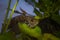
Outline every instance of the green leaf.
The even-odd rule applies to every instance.
[[[41,30],[37,25],[34,29],[27,27],[29,26],[24,23],[18,23],[20,29],[24,34],[28,34],[28,35],[36,38],[41,37]]]

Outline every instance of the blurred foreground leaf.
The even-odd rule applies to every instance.
[[[32,39],[23,33],[21,33],[17,39],[18,40],[30,40]]]
[[[12,32],[8,32],[6,33],[1,35],[0,33],[0,40],[16,40],[15,34]]]
[[[45,33],[43,37],[43,40],[60,40],[60,39],[56,37],[51,34]]]
[[[41,36],[41,29],[37,26],[34,28],[29,28],[28,25],[27,25],[24,23],[18,23],[20,29],[23,33],[36,38],[40,38]]]

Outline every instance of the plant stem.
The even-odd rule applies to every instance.
[[[1,33],[2,33],[6,25],[7,21],[7,19],[10,7],[11,3],[11,0],[9,0],[8,5],[7,12],[6,10],[6,15],[4,19],[4,22],[2,26],[2,30]]]
[[[4,31],[4,34],[7,30],[8,26],[9,25],[11,20],[14,13],[14,9],[15,10],[17,5],[19,1],[20,0],[16,0],[16,2],[13,8],[8,20],[5,28],[3,31]]]

